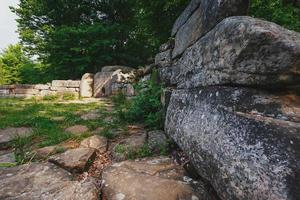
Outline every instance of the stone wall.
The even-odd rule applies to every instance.
[[[173,39],[161,46],[160,52],[155,59],[161,80],[167,88],[162,99],[167,108],[165,124],[165,132],[186,152],[198,173],[212,185],[222,200],[237,200],[242,199],[295,200],[300,198],[300,95],[300,33],[291,31],[273,23],[245,16],[236,16],[247,14],[249,2],[241,0],[193,0],[175,22],[172,32]]]
[[[4,85],[0,86],[0,97],[26,97],[41,96],[41,97],[49,95],[57,95],[65,93],[70,93],[76,95],[74,96],[79,96],[80,86],[80,81],[76,80],[54,80],[50,83],[44,84],[24,84]]]
[[[73,94],[78,97],[82,97],[86,98],[93,97],[99,98],[117,94],[122,93],[127,96],[132,96],[135,94],[134,90],[133,85],[138,79],[137,75],[142,76],[145,74],[143,69],[136,70],[132,68],[123,66],[104,66],[101,72],[94,74],[87,73],[83,75],[81,80],[54,80],[50,83],[44,84],[34,84],[36,85],[26,84],[4,85],[0,86],[0,97],[28,97],[39,96],[41,97],[49,95],[60,95],[66,93]],[[149,71],[145,70],[149,73]]]

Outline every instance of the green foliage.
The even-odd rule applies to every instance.
[[[14,163],[0,163],[0,168],[7,168],[16,166],[16,164]]]
[[[115,105],[119,105],[117,106],[123,105],[125,104],[127,99],[126,100],[126,96],[122,93],[118,93],[118,94],[111,97],[112,101]]]
[[[17,44],[18,45],[11,45],[6,48],[0,55],[0,84],[4,84],[27,83],[35,83],[42,82],[41,74],[42,70],[42,65],[40,64],[35,63],[26,56],[23,50],[21,45]]]
[[[27,151],[28,145],[31,144],[31,138],[29,137],[21,137],[17,136],[12,142],[12,145],[14,149],[14,152],[15,158],[18,164],[22,164],[26,162],[30,159],[30,156]]]
[[[106,129],[103,130],[100,134],[100,135],[109,139],[111,139],[115,138],[116,135],[112,132],[112,130],[106,128]]]
[[[293,30],[300,32],[300,7],[298,3],[298,6],[287,0],[252,0],[251,5],[250,14],[255,17],[262,18],[266,20],[274,22],[287,28]]]
[[[132,123],[141,123],[145,124],[147,128],[151,129],[162,128],[163,126],[163,111],[162,106],[160,101],[161,93],[162,89],[160,85],[159,85],[151,81],[147,82],[142,82],[136,85],[135,88],[138,94],[130,100],[125,102],[123,95],[121,94],[113,98],[115,103],[117,107],[118,116],[121,121],[126,121]]]
[[[171,28],[176,18],[184,8],[189,0],[162,0],[158,1],[138,0],[108,0],[104,1],[92,0],[32,0],[28,1],[20,1],[19,7],[11,8],[18,16],[18,28],[21,40],[28,54],[33,55],[38,55],[39,59],[46,63],[45,72],[47,79],[73,79],[78,78],[85,72],[94,72],[99,71],[102,66],[117,64],[135,66],[146,63],[148,59],[154,56],[159,45],[167,40],[170,34]]]

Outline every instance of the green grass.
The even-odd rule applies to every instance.
[[[114,119],[114,112],[107,112],[101,102],[84,104],[59,102],[59,100],[50,98],[45,98],[48,100],[40,99],[42,100],[32,99],[27,100],[23,99],[0,99],[0,129],[11,127],[29,127],[33,128],[34,132],[33,136],[26,138],[17,138],[11,143],[15,150],[15,156],[19,165],[30,160],[33,155],[30,153],[33,148],[37,148],[54,145],[58,144],[69,139],[80,141],[85,138],[91,136],[91,132],[99,127],[103,127],[103,132],[98,134],[104,135],[109,138],[113,138],[114,136],[113,130],[122,128],[125,124],[115,120],[111,122],[105,122],[105,117],[111,117]],[[74,125],[85,125],[89,128],[89,132],[86,133],[79,136],[73,136],[65,131],[65,129]],[[93,110],[97,110],[101,117],[95,120],[82,120],[80,116]],[[55,120],[55,117],[61,117],[65,120]]]
[[[13,167],[17,165],[14,163],[0,163],[0,168],[4,168]]]

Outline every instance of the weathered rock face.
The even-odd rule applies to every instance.
[[[111,94],[111,77],[112,79],[113,72],[98,72],[100,73],[96,73],[94,77],[94,97],[101,97],[106,96]]]
[[[74,135],[80,135],[84,133],[88,132],[89,129],[87,129],[89,128],[83,125],[76,125],[71,127],[70,127],[66,129],[65,130],[65,131]]]
[[[300,96],[282,96],[268,95],[256,90],[225,87],[209,87],[204,89],[184,90],[177,90],[173,91],[165,122],[166,131],[189,156],[197,169],[200,175],[209,180],[222,199],[300,199],[300,175],[299,171],[300,163]]]
[[[112,155],[114,161],[118,162],[126,160],[132,154],[136,154],[146,143],[147,136],[146,133],[142,132],[141,133],[135,134],[129,137],[122,140],[113,148]]]
[[[132,93],[131,91],[127,92],[127,88],[129,84],[135,81],[135,74],[132,68],[120,68],[120,66],[111,66],[106,68],[105,69],[104,67],[102,72],[97,73],[94,78],[94,96],[97,97],[102,97],[112,95],[119,93],[123,93],[125,95],[129,94],[129,97]]]
[[[79,173],[83,172],[88,169],[91,163],[90,162],[94,160],[96,156],[96,150],[91,148],[75,148],[77,149],[72,149],[65,152],[61,154],[54,155],[49,158],[49,162],[51,162],[73,173]]]
[[[183,181],[184,172],[182,168],[172,163],[171,159],[164,157],[156,158],[141,161],[126,161],[121,163],[117,163],[105,170],[103,174],[104,186],[103,193],[106,198],[112,200],[187,200],[205,200],[207,194],[204,192],[199,196],[193,192],[193,190],[191,186]]]
[[[170,67],[172,64],[172,60],[171,56],[172,54],[172,50],[170,49],[168,50],[167,50],[156,55],[155,60],[155,64],[159,67]]]
[[[80,81],[68,80],[53,80],[52,83],[52,87],[63,87],[72,88],[76,88],[80,87]]]
[[[84,74],[81,80],[80,85],[80,96],[83,97],[92,97],[93,95],[93,87],[94,79],[94,75],[89,73],[85,73],[87,74]]]
[[[23,199],[40,200],[40,199],[47,200],[60,199],[65,200],[69,199],[76,200],[98,200],[98,194],[99,192],[97,188],[94,180],[90,179],[84,181],[78,182],[72,180],[73,178],[68,172],[49,163],[45,163],[41,164],[32,164],[19,166],[17,167],[0,170],[0,199],[3,200],[25,200]]]
[[[225,18],[231,16],[235,16],[246,15],[248,8],[249,4],[249,0],[212,0],[208,1],[204,0],[192,0],[189,5],[175,23],[172,32],[173,37],[176,33],[175,40],[175,46],[172,57],[174,58],[178,56],[183,53],[185,49],[191,45],[206,33],[212,29],[215,25]]]
[[[15,165],[17,164],[15,158],[14,153],[10,152],[11,153],[7,153],[2,155],[1,151],[0,154],[0,170],[2,166],[3,168],[3,164],[5,166],[6,164],[11,165]]]
[[[161,78],[166,83],[173,85],[177,85],[178,88],[193,88],[201,86],[220,85],[252,85],[271,88],[289,86],[299,84],[300,78],[300,72],[299,68],[300,64],[300,33],[287,30],[273,23],[260,20],[249,17],[232,17],[224,20],[219,24],[210,32],[188,49],[178,61],[174,63],[172,68],[164,68],[160,69]]]
[[[164,131],[159,130],[155,130],[147,133],[147,144],[150,150],[154,153],[159,153],[157,154],[164,152],[162,151],[167,151],[168,149],[169,142],[167,137],[164,132]]]
[[[81,142],[80,147],[88,148],[92,148],[95,149],[101,153],[105,153],[106,152],[108,143],[107,138],[96,135],[95,135],[93,136],[92,136],[88,138],[87,138]]]
[[[199,6],[201,1],[202,0],[192,0],[181,14],[177,19],[174,24],[172,30],[171,36],[175,36],[179,29],[180,28],[184,25],[194,12]]]
[[[134,70],[133,68],[125,66],[115,65],[117,66],[108,66],[102,67],[101,72],[115,72],[116,70],[120,70],[125,73],[128,73]]]
[[[31,128],[25,127],[19,127],[17,128],[12,128],[0,129],[0,149],[4,149],[10,146],[10,142],[17,137],[27,137],[33,134],[33,130]]]

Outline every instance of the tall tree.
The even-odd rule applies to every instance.
[[[77,78],[87,71],[93,72],[98,71],[103,65],[120,64],[134,66],[146,63],[148,59],[154,55],[158,46],[169,37],[169,32],[174,21],[184,7],[188,0],[162,0],[158,1],[138,0],[21,0],[19,6],[11,9],[19,16],[18,22],[18,26],[21,39],[27,53],[34,55],[38,55],[40,59],[49,64],[48,73],[53,75],[53,78]]]
[[[11,45],[6,48],[0,55],[0,84],[6,84],[23,83],[27,83],[27,81],[32,81],[32,78],[28,77],[31,76],[37,75],[32,71],[36,68],[34,62],[29,59],[24,53],[22,49],[21,45],[17,44],[18,45]],[[28,73],[28,69],[33,73]]]

